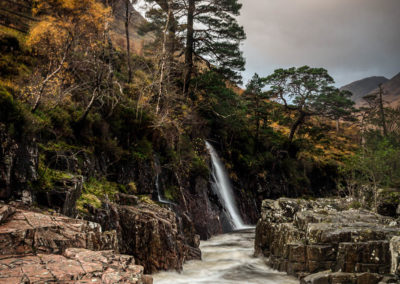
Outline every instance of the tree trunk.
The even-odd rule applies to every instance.
[[[386,120],[384,111],[383,98],[383,91],[382,84],[379,84],[379,104],[381,119],[382,127],[384,136],[387,137],[388,135],[387,127],[386,124]]]
[[[130,0],[125,0],[125,8],[126,12],[125,17],[125,27],[126,37],[127,51],[127,55],[128,75],[128,83],[131,83],[132,78],[132,74],[130,50],[130,36],[129,32],[130,14],[130,9],[129,9],[131,4]]]
[[[185,54],[185,59],[184,82],[184,86],[183,90],[184,96],[188,96],[190,82],[192,74],[193,65],[194,33],[194,20],[195,4],[195,0],[189,0],[188,12],[187,19],[187,34]]]
[[[302,123],[303,125],[304,120],[306,116],[306,113],[302,111],[301,111],[298,118],[297,119],[293,125],[292,125],[289,137],[289,141],[292,142],[297,129]]]
[[[163,31],[163,38],[162,51],[160,63],[160,72],[159,85],[157,102],[156,107],[156,114],[159,112],[160,108],[160,102],[162,97],[164,81],[166,71],[167,59],[167,50],[168,32],[170,24],[172,13],[172,8],[171,10],[169,1],[167,2],[168,8],[168,14],[167,19],[164,30]]]

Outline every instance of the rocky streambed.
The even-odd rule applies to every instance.
[[[154,284],[246,284],[297,284],[299,281],[293,277],[287,276],[286,273],[279,272],[268,267],[265,263],[265,258],[259,257],[254,257],[254,228],[215,236],[206,241],[202,241],[200,246],[202,253],[202,261],[198,260],[190,261],[185,264],[181,273],[173,272],[161,272],[154,275]]]
[[[301,279],[301,283],[313,284],[346,283],[368,284],[385,283],[400,283],[399,278],[400,228],[398,220],[361,209],[350,209],[344,200],[332,199],[303,200],[297,199],[281,198],[277,200],[264,200],[262,204],[262,215],[257,225],[256,231],[255,250],[256,255],[262,255],[268,257],[268,265],[280,271],[284,271]]]

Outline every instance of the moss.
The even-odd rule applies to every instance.
[[[167,200],[176,201],[179,199],[179,188],[176,186],[167,186],[164,191],[164,195]]]
[[[119,185],[116,183],[108,181],[107,180],[103,178],[99,180],[94,178],[90,178],[87,182],[84,183],[84,193],[87,193],[92,194],[101,199],[106,198],[106,197],[111,200],[113,200],[115,196],[116,193],[119,192]]]
[[[197,155],[194,155],[190,168],[191,174],[195,176],[200,176],[207,179],[209,175],[209,169],[207,164],[204,159],[203,159]]]
[[[106,198],[112,201],[115,197],[115,194],[121,190],[121,185],[108,181],[105,179],[99,179],[91,178],[83,184],[83,193],[77,201],[77,208],[80,212],[84,213],[88,213],[85,204],[89,204],[96,208],[100,208],[102,203],[101,199],[102,200]]]
[[[85,204],[89,204],[95,208],[100,208],[102,203],[100,199],[96,196],[92,194],[88,193],[83,193],[77,201],[76,206],[77,210],[83,213],[87,214],[89,213],[85,206]]]
[[[151,142],[149,142],[146,138],[142,138],[136,145],[132,153],[133,157],[137,160],[146,160],[151,158],[153,153],[153,148]]]
[[[151,196],[145,195],[141,195],[137,196],[139,197],[139,202],[150,204],[157,204],[157,203],[153,201],[150,197]]]
[[[130,182],[126,187],[126,191],[129,193],[137,194],[137,187],[134,181]]]
[[[70,179],[74,176],[71,173],[57,170],[47,167],[44,162],[45,158],[43,154],[40,154],[39,159],[38,171],[39,177],[38,181],[31,183],[31,188],[37,191],[49,191],[53,189],[56,182],[62,180],[66,179]]]

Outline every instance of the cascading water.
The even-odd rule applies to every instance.
[[[222,203],[230,218],[230,220],[235,230],[249,228],[244,223],[237,208],[230,182],[227,172],[216,151],[210,143],[206,141],[206,146],[209,152],[211,157],[212,167],[212,173],[213,185]]]
[[[154,156],[154,162],[156,173],[155,183],[155,187],[157,195],[157,201],[161,203],[170,205],[173,204],[173,203],[163,198],[160,192],[161,191],[160,186],[160,180],[161,168],[159,160],[157,156],[155,154]]]

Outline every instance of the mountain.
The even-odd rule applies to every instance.
[[[387,102],[390,106],[395,107],[400,106],[400,73],[399,73],[391,79],[382,84],[384,95],[383,97],[386,103]],[[377,88],[370,92],[370,94],[379,92],[379,88]]]
[[[390,80],[386,78],[381,76],[373,76],[356,81],[342,87],[339,89],[349,91],[353,93],[352,100],[356,103],[357,107],[363,103],[363,97],[368,94],[375,90],[378,86],[380,84],[385,83],[389,81]]]

